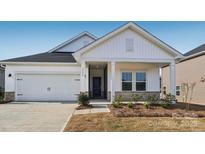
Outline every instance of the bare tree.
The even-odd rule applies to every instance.
[[[183,98],[183,102],[186,103],[186,109],[189,110],[191,101],[192,101],[194,88],[196,84],[195,82],[191,83],[183,83],[182,82],[181,87]]]

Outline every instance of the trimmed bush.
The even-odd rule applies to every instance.
[[[3,101],[4,99],[4,90],[1,86],[0,88],[0,101]]]
[[[158,101],[159,100],[157,96],[155,95],[150,95],[147,97],[147,101],[151,103],[152,104],[156,104]]]
[[[174,95],[168,94],[164,96],[166,97],[163,99],[171,103],[174,101],[176,101],[176,97]]]
[[[113,100],[112,105],[114,108],[119,108],[121,105],[119,102],[114,101]]]
[[[89,98],[85,93],[81,93],[78,97],[78,103],[81,105],[88,106],[89,104]]]
[[[115,102],[119,104],[120,105],[122,105],[122,101],[123,99],[122,95],[120,95],[115,98]]]
[[[2,96],[0,96],[0,101],[3,101],[4,99],[4,97]]]
[[[161,99],[159,103],[163,108],[168,108],[166,107],[170,106],[171,102],[168,101],[164,99]]]
[[[130,102],[126,105],[128,105],[128,108],[133,108],[134,106],[135,105],[131,102]]]
[[[159,103],[163,108],[167,108],[169,106],[174,102],[172,101],[176,101],[176,97],[174,95],[168,94],[166,95],[165,95],[164,99],[161,99]]]
[[[148,102],[144,102],[143,104],[146,109],[149,109],[150,107],[150,103]]]

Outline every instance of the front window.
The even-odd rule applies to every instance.
[[[146,73],[144,72],[137,72],[136,75],[136,91],[145,91],[146,89]]]
[[[180,96],[180,86],[176,86],[176,95],[179,96]]]
[[[122,90],[125,91],[131,91],[132,89],[132,73],[130,72],[123,72],[122,75]]]

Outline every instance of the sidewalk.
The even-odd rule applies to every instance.
[[[90,109],[76,110],[75,109],[74,115],[83,114],[97,113],[101,113],[110,112],[110,111],[107,105],[94,105],[94,107]]]

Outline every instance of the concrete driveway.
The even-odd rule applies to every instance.
[[[59,102],[53,103],[32,103],[26,102],[28,103],[18,103],[0,104],[0,131],[3,132],[58,132],[62,129],[69,117],[74,111],[76,104],[66,103],[57,103]]]

